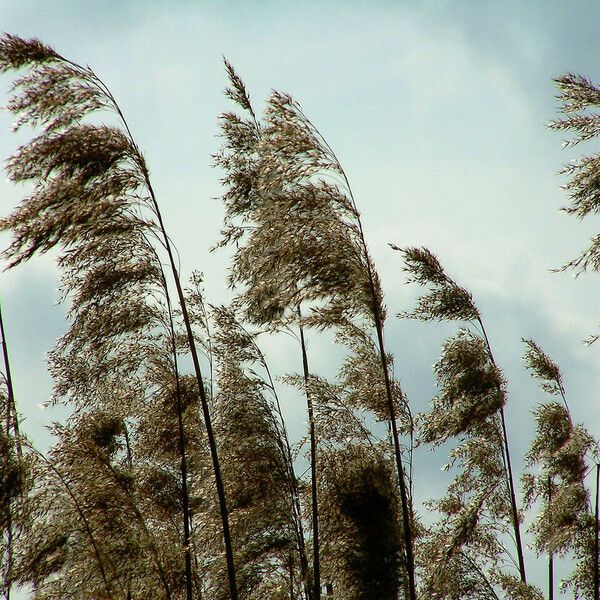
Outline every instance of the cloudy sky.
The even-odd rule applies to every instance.
[[[571,70],[600,81],[598,24],[600,7],[596,2],[449,1],[421,2],[150,1],[0,0],[0,30],[40,38],[65,56],[93,67],[117,97],[147,158],[168,228],[178,247],[184,272],[204,270],[208,297],[213,302],[225,301],[226,253],[207,253],[218,237],[221,218],[219,175],[210,165],[210,155],[219,148],[217,114],[231,108],[222,91],[226,83],[221,56],[231,61],[246,83],[257,108],[273,88],[292,93],[334,148],[351,180],[364,221],[367,237],[383,280],[390,317],[387,343],[396,356],[396,373],[416,410],[423,410],[435,390],[431,367],[452,328],[399,321],[392,316],[411,307],[417,291],[405,285],[399,257],[386,244],[427,246],[437,254],[452,276],[472,291],[484,315],[497,359],[510,383],[507,416],[515,454],[522,458],[533,430],[532,408],[544,397],[523,370],[521,337],[532,337],[561,364],[573,413],[600,437],[597,390],[600,383],[600,347],[586,348],[580,341],[600,329],[599,278],[594,273],[575,279],[572,274],[550,272],[579,254],[599,224],[579,223],[558,210],[568,202],[558,170],[584,149],[562,150],[562,138],[545,127],[558,114],[552,77]],[[0,293],[7,325],[17,396],[26,431],[44,448],[50,442],[43,425],[62,415],[38,407],[48,396],[51,382],[45,371],[45,354],[64,330],[64,307],[56,306],[58,280],[52,257],[43,257],[0,277]],[[431,457],[424,448],[417,458],[423,476],[416,484],[416,496],[421,499],[439,492],[439,473],[446,456]],[[11,114],[0,113],[0,157],[7,158],[29,133],[11,134]],[[6,215],[25,192],[0,179],[0,213]],[[334,368],[329,347],[312,339],[315,370],[328,373]],[[292,348],[275,352],[275,341],[266,345],[278,370],[294,369]],[[286,407],[295,436],[304,428],[302,405]],[[0,85],[5,102],[11,77],[3,76]]]

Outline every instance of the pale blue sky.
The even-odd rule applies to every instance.
[[[499,362],[509,380],[511,397],[507,411],[515,452],[521,457],[533,429],[531,410],[542,397],[522,369],[520,337],[534,337],[562,366],[576,419],[587,420],[596,435],[600,436],[597,390],[600,379],[600,348],[584,348],[579,341],[598,330],[600,278],[592,274],[579,278],[549,272],[575,256],[599,227],[597,222],[579,224],[557,210],[568,201],[556,172],[581,150],[561,150],[561,136],[546,129],[546,123],[557,116],[552,77],[571,69],[600,81],[600,5],[596,2],[431,1],[427,2],[168,2],[0,0],[0,29],[23,36],[37,36],[63,54],[93,67],[119,100],[149,163],[169,229],[180,251],[184,272],[197,268],[206,272],[208,296],[214,303],[224,299],[226,255],[206,252],[217,239],[221,216],[218,175],[210,166],[210,155],[218,149],[217,114],[232,107],[222,95],[225,79],[221,56],[225,54],[245,80],[258,109],[272,87],[292,93],[337,152],[353,184],[375,260],[382,275],[390,317],[387,342],[397,357],[396,371],[417,411],[425,407],[435,388],[431,371],[448,328],[396,321],[392,315],[411,306],[416,290],[405,286],[399,258],[386,244],[429,246],[456,279],[472,290],[484,313]],[[1,276],[0,285],[13,360],[15,383],[26,430],[43,445],[48,441],[41,428],[50,416],[36,406],[46,399],[51,381],[43,371],[44,354],[64,329],[61,308],[55,306],[58,281],[50,257]],[[439,492],[439,469],[446,457],[431,458],[424,449],[418,459],[429,474],[417,482],[417,498]],[[0,112],[0,156],[7,158],[26,137],[10,133],[11,116]],[[268,342],[276,368],[294,369],[294,349]],[[23,193],[1,178],[0,213],[7,214]],[[314,342],[316,369],[326,372],[333,370],[329,349]],[[296,435],[303,427],[302,405],[287,408]],[[0,77],[4,104],[10,77]]]

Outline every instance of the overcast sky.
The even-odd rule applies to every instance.
[[[210,165],[210,155],[219,148],[217,114],[232,108],[222,93],[226,82],[221,56],[228,57],[244,80],[258,109],[272,88],[292,93],[335,150],[351,179],[374,257],[383,280],[390,317],[387,334],[389,348],[396,354],[396,373],[416,411],[424,409],[435,389],[431,367],[452,328],[397,321],[392,315],[411,306],[417,290],[405,285],[399,256],[386,245],[425,245],[435,252],[454,278],[472,291],[484,315],[497,359],[509,381],[508,421],[515,455],[522,457],[534,428],[531,410],[544,397],[523,370],[521,337],[533,337],[562,366],[574,417],[600,436],[597,389],[600,383],[600,347],[585,348],[580,340],[600,330],[599,279],[594,273],[574,279],[572,274],[550,272],[579,254],[599,223],[579,223],[558,210],[568,202],[558,170],[583,150],[561,150],[562,138],[545,127],[558,114],[552,77],[571,70],[600,81],[600,5],[596,2],[398,2],[259,2],[47,1],[0,0],[0,29],[20,36],[37,36],[69,58],[90,65],[115,94],[146,157],[170,233],[180,251],[183,271],[204,270],[209,301],[225,301],[226,253],[207,253],[217,239],[222,215],[218,174]],[[45,371],[45,354],[65,329],[64,308],[56,306],[58,281],[51,257],[44,257],[0,277],[0,291],[8,332],[17,398],[27,431],[43,448],[50,441],[42,426],[62,413],[41,410],[38,405],[48,397],[51,382]],[[423,476],[415,482],[417,498],[439,493],[440,467],[446,456],[431,457],[424,448],[417,458]],[[7,158],[29,135],[10,133],[11,115],[0,112],[0,157]],[[0,212],[5,216],[24,193],[2,178],[0,182]],[[313,339],[314,369],[325,374],[334,368],[329,348]],[[274,353],[275,342],[266,344],[277,369],[295,369],[290,348]],[[303,429],[302,405],[286,407],[295,435]],[[4,104],[11,76],[0,77]]]

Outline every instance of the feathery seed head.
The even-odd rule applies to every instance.
[[[0,39],[0,72],[5,72],[11,70],[18,69],[36,63],[41,63],[54,62],[62,59],[51,47],[44,44],[36,38],[26,39],[10,34],[4,34]]]
[[[533,340],[523,340],[527,348],[524,358],[526,366],[532,373],[532,375],[540,380],[540,385],[544,391],[553,395],[564,393],[562,382],[562,375],[559,366],[546,354],[542,350]]]
[[[405,268],[409,276],[409,280],[424,286],[429,285],[432,289],[426,294],[420,297],[417,305],[413,310],[402,313],[398,316],[408,318],[413,318],[425,321],[434,320],[451,320],[474,321],[478,320],[480,316],[471,294],[465,289],[456,284],[445,272],[436,256],[426,248],[410,248],[402,249],[392,244],[392,248],[400,251],[404,254]]]

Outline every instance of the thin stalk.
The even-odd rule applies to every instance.
[[[300,340],[302,353],[303,371],[308,413],[310,434],[311,485],[312,514],[313,536],[313,562],[314,600],[320,600],[321,596],[320,567],[319,526],[318,500],[317,481],[317,467],[316,463],[317,455],[317,446],[314,415],[312,399],[309,389],[309,368],[304,333],[301,321],[301,310],[299,305],[297,311],[299,324]]]
[[[349,183],[344,171],[341,171],[346,182],[355,212],[366,265],[372,302],[372,308],[380,358],[385,381],[388,416],[392,433],[396,466],[400,491],[403,520],[403,535],[405,550],[410,600],[417,600],[413,543],[414,541],[411,516],[411,503],[407,491],[396,418],[396,412],[394,402],[387,355],[384,342],[382,317],[375,287],[375,281],[362,224]]]
[[[166,295],[169,318],[171,347],[176,386],[176,395],[178,426],[178,448],[180,456],[180,467],[182,486],[182,499],[184,535],[183,540],[186,580],[186,600],[192,600],[193,596],[193,584],[191,560],[190,506],[189,500],[186,451],[185,432],[183,418],[183,408],[181,400],[181,391],[175,335],[171,303],[168,295]]]
[[[132,452],[131,448],[129,435],[127,425],[124,421],[124,436],[126,444],[127,461],[129,469],[131,470],[133,469],[132,460],[133,462]]]
[[[313,597],[310,582],[310,576],[304,534],[304,530],[302,522],[302,513],[300,503],[299,488],[297,479],[294,471],[290,453],[289,459],[285,461],[288,463],[289,476],[291,481],[292,503],[292,512],[294,519],[294,527],[300,561],[300,569],[304,590],[307,600],[312,600]]]
[[[473,569],[477,571],[487,588],[490,593],[496,600],[500,600],[496,592],[493,587],[488,578],[479,565],[463,550],[460,551],[462,555],[469,563]]]
[[[397,424],[387,358],[383,340],[383,331],[378,306],[375,306],[374,315],[380,354],[386,389],[388,414],[393,437],[395,460],[398,474],[403,520],[403,534],[405,549],[410,600],[417,600],[416,589],[412,525],[411,527],[410,502],[407,492]],[[374,299],[375,297],[374,284],[371,276],[370,279]]]
[[[571,414],[569,406],[567,402],[565,390],[560,379],[555,379],[555,383],[556,383],[561,397],[566,410],[569,415]]]
[[[248,337],[264,371],[268,381],[265,382],[273,398],[272,410],[270,414],[278,435],[277,444],[286,466],[290,492],[292,499],[291,512],[294,525],[294,532],[298,546],[297,548],[300,561],[300,570],[304,592],[307,600],[312,600],[312,592],[302,519],[302,514],[298,481],[293,464],[292,451],[279,397],[275,385],[274,379],[265,356],[251,333],[246,329],[242,323],[237,324]],[[295,340],[300,341],[297,335],[293,335]],[[290,567],[293,571],[293,563]],[[208,318],[206,320],[208,326]]]
[[[202,411],[208,439],[223,527],[223,534],[230,593],[230,600],[238,600],[234,561],[225,493],[211,417],[203,381],[199,360],[184,294],[174,256],[171,242],[166,230],[155,194],[149,178],[149,173],[142,155],[135,142],[127,121],[117,101],[105,83],[88,67],[84,67],[61,56],[60,58],[77,69],[103,92],[110,101],[115,112],[121,121],[136,153],[135,161],[140,170],[150,197],[150,203],[158,222],[158,227],[162,240],[158,240],[166,250],[186,331],[187,338],[201,401]],[[165,285],[165,296],[169,296],[168,290]]]
[[[162,237],[162,243],[167,253],[169,263],[177,293],[178,300],[185,326],[186,334],[191,355],[200,398],[204,422],[207,434],[222,522],[224,544],[230,593],[230,600],[238,600],[238,595],[234,560],[225,491],[213,428],[197,350],[183,290],[170,239],[166,231],[156,196],[150,181],[148,169],[142,156],[138,151],[137,163],[143,176],[146,187],[150,196],[150,201],[158,222],[159,231]],[[130,129],[122,111],[111,92],[101,80],[92,73],[102,90],[106,93],[125,128],[133,146],[137,148]],[[168,291],[165,287],[165,294],[168,295]]]
[[[104,456],[94,451],[96,459],[104,465],[111,473],[116,482],[125,494],[130,506],[143,530],[149,542],[151,553],[161,581],[162,582],[167,600],[171,600],[172,596],[166,575],[161,562],[159,553],[155,542],[155,538],[148,528],[146,521],[140,511],[134,499],[132,490],[125,484],[122,478],[118,476],[109,460]]]
[[[408,475],[409,487],[409,495],[412,499],[414,492],[414,450],[415,446],[414,433],[414,423],[412,420],[412,414],[411,416],[411,420],[409,458],[409,471]]]
[[[393,438],[395,459],[398,477],[403,517],[403,533],[410,600],[416,600],[416,581],[413,545],[414,541],[411,523],[411,512],[410,501],[407,491],[404,468],[401,453],[392,388],[389,371],[389,366],[383,338],[383,321],[375,286],[375,276],[373,271],[360,215],[349,180],[334,151],[319,131],[301,110],[300,113],[323,143],[340,173],[349,196],[358,230],[364,263],[366,268],[372,304],[372,312],[378,341],[378,345],[386,389],[388,416]]]
[[[8,350],[6,339],[1,307],[0,304],[0,341],[2,345],[2,349],[4,365],[4,376],[6,383],[7,391],[5,425],[6,441],[8,448],[5,458],[7,462],[10,456],[11,432],[12,426],[16,446],[20,455],[20,444],[18,426],[18,420],[16,417],[16,410]],[[13,528],[11,502],[9,501],[7,505],[7,513],[6,517],[7,523],[6,572],[4,584],[5,590],[5,600],[10,600],[12,582],[11,584],[13,564]]]
[[[214,384],[214,367],[213,362],[212,337],[210,326],[210,320],[207,313],[204,301],[200,302],[200,308],[202,312],[203,321],[203,325],[206,331],[206,341],[207,347],[205,353],[207,357],[209,366],[209,379],[210,399],[214,398],[214,394],[213,390]]]
[[[516,497],[513,473],[512,468],[511,461],[504,409],[502,406],[499,411],[502,433],[501,431],[502,450],[505,462],[507,474],[507,480],[509,491],[511,506],[511,511],[517,554],[520,578],[523,583],[527,583],[524,557]],[[477,321],[480,327],[488,352],[490,360],[495,369],[498,369],[494,357],[486,330],[480,317],[477,317]]]
[[[291,449],[278,397],[275,391],[274,382],[264,356],[259,347],[254,343],[270,382],[270,386],[276,401],[277,409],[282,425],[285,442],[285,455],[289,470],[292,486],[294,519],[300,559],[300,566],[304,589],[307,600],[320,600],[320,563],[318,543],[318,521],[316,511],[317,494],[316,487],[316,471],[312,471],[316,464],[316,447],[312,401],[308,393],[308,383],[309,371],[304,336],[302,327],[300,324],[300,341],[302,349],[304,380],[306,391],[310,427],[311,445],[311,469],[313,483],[311,487],[313,512],[313,547],[317,546],[314,552],[314,561],[319,564],[314,570],[315,584],[315,598],[311,588],[302,521],[298,481],[294,470]],[[261,129],[257,117],[250,103],[245,107],[251,116],[254,125],[254,129],[257,139],[262,138]],[[298,305],[298,316],[300,322],[300,306]]]
[[[12,427],[15,438],[18,453],[21,454],[20,435],[16,407],[9,357],[3,318],[2,314],[1,303],[0,305],[0,339],[2,346],[2,350],[4,366],[4,371],[7,389],[7,400],[5,421],[6,435],[9,436],[11,427]]]
[[[194,585],[197,595],[197,600],[202,600],[203,598],[202,585],[202,581],[199,575],[200,569],[197,553],[194,553],[194,564],[195,568],[194,577]],[[190,527],[193,536],[194,531],[193,524],[192,520],[190,520]]]
[[[511,511],[517,552],[519,571],[522,583],[526,583],[526,575],[524,557],[518,512],[512,467],[507,432],[505,416],[503,408],[500,408],[500,415],[502,433],[503,451],[505,455],[507,471],[507,475],[511,505]]]
[[[176,371],[175,375],[176,379],[177,410],[179,439],[178,443],[180,455],[180,466],[182,485],[183,512],[185,565],[186,577],[186,600],[192,600],[193,596],[193,584],[191,562],[191,544],[189,496],[187,478],[187,463],[185,449],[185,435],[183,419],[183,410],[180,393],[180,381],[176,366]]]
[[[548,596],[549,600],[554,600],[554,568],[553,553],[552,549],[549,549],[548,554]],[[547,479],[548,493],[548,504],[549,506],[552,498],[552,478],[549,474]],[[552,511],[549,511],[550,516]]]
[[[298,482],[294,469],[291,448],[283,415],[280,402],[271,372],[265,357],[258,345],[253,340],[252,343],[260,358],[260,360],[269,381],[269,387],[274,398],[276,410],[279,418],[282,432],[281,439],[277,440],[287,466],[292,496],[292,512],[294,519],[294,527],[298,545],[298,549],[300,561],[300,566],[303,585],[307,600],[312,600],[312,592],[309,580],[309,572],[302,520],[302,513],[300,503],[300,496]]]
[[[6,559],[7,563],[6,572],[3,583],[3,587],[5,588],[5,600],[10,600],[12,583],[11,581],[12,577],[13,555],[13,538],[12,515],[10,509],[10,504],[9,504],[6,517],[7,523],[7,540]]]
[[[600,463],[596,463],[596,470],[595,501],[595,513],[594,536],[594,555],[593,559],[594,567],[594,600],[600,600],[600,560],[599,556],[600,552],[600,473]]]
[[[155,195],[149,180],[146,166],[142,165],[143,171],[164,240],[183,318],[201,402],[203,417],[208,439],[221,516],[229,585],[231,600],[238,600],[234,560],[225,491],[211,417],[201,371],[199,359],[183,290],[176,265],[170,241],[167,235]]]
[[[39,451],[32,447],[30,448],[42,459],[59,478],[72,501],[75,508],[83,523],[86,533],[90,540],[107,594],[109,599],[113,599],[113,594],[100,551],[92,530],[91,526],[70,485],[57,467]]]

